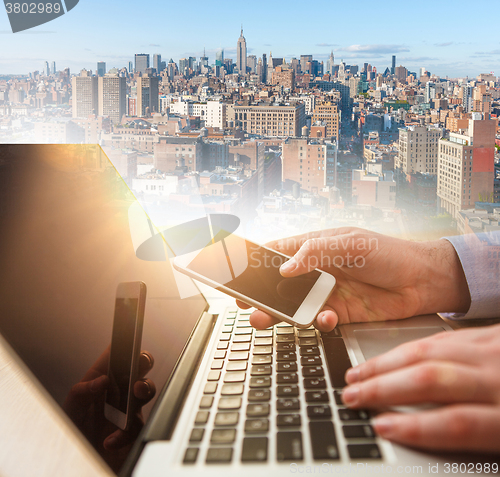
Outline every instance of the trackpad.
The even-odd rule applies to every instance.
[[[410,341],[427,337],[446,330],[443,327],[434,327],[402,328],[390,328],[366,330],[367,329],[354,330],[354,334],[360,347],[363,357],[367,360],[384,353],[394,348],[399,345]]]

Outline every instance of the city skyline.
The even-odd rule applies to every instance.
[[[26,74],[31,71],[42,69],[46,61],[55,61],[59,69],[69,67],[74,73],[83,68],[95,70],[97,61],[105,61],[108,68],[126,66],[136,53],[160,54],[164,60],[193,56],[200,58],[205,47],[210,64],[214,64],[216,51],[223,47],[226,57],[236,61],[236,42],[242,23],[247,43],[247,54],[259,57],[270,52],[276,57],[291,58],[310,53],[317,60],[326,62],[332,49],[337,65],[342,59],[348,64],[370,63],[381,72],[391,65],[391,55],[396,55],[398,63],[415,72],[422,67],[442,77],[470,77],[481,73],[500,72],[500,42],[489,40],[488,35],[480,37],[471,31],[464,36],[462,10],[459,5],[440,5],[426,1],[420,3],[417,12],[414,7],[390,0],[383,9],[369,6],[368,2],[342,6],[341,11],[325,0],[316,4],[309,22],[296,13],[301,6],[296,2],[287,3],[287,8],[258,1],[250,6],[234,9],[224,2],[215,10],[209,10],[200,2],[193,2],[188,16],[183,5],[172,4],[164,15],[150,15],[140,10],[129,0],[120,3],[112,2],[101,4],[93,0],[82,2],[71,12],[49,23],[23,33],[11,34],[7,14],[0,18],[0,38],[4,45],[0,66],[0,74]],[[482,21],[484,11],[494,11],[495,4],[490,0],[477,2],[474,11],[468,10],[468,23],[473,24],[476,18]],[[164,4],[154,1],[151,8],[163,8]],[[266,9],[266,15],[262,16],[260,6]],[[442,21],[436,29],[436,21]],[[344,21],[351,16],[352,22]],[[363,14],[369,9],[370,15]]]

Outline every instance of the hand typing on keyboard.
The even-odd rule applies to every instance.
[[[337,281],[335,289],[316,320],[315,325],[320,331],[330,331],[338,324],[399,319],[435,312],[466,312],[470,305],[470,297],[465,277],[458,257],[451,243],[446,240],[426,242],[413,242],[386,236],[358,228],[337,228],[311,233],[272,242],[266,246],[293,257],[281,267],[281,274],[286,277],[299,276],[314,269],[319,268],[334,275]],[[264,329],[276,323],[276,319],[257,309],[251,316],[251,324],[259,329]],[[238,302],[239,307],[246,308],[245,304]]]
[[[374,421],[374,428],[378,434],[393,441],[412,446],[437,450],[464,450],[500,453],[500,379],[498,371],[500,364],[500,324],[481,328],[465,329],[450,333],[443,333],[402,345],[381,356],[372,359],[348,371],[345,378],[349,385],[344,390],[342,396],[345,403],[352,408],[382,407],[428,403],[436,403],[445,405],[436,409],[407,414],[389,413],[379,415]]]

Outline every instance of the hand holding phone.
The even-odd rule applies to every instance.
[[[141,346],[146,294],[146,285],[142,282],[128,282],[119,284],[117,288],[111,345],[108,371],[109,383],[105,401],[105,417],[121,429],[127,429],[135,410],[135,403],[133,387],[138,378],[139,368],[139,358]]]
[[[300,327],[310,327],[335,286],[335,277],[316,269],[299,277],[284,278],[278,269],[290,258],[275,251],[248,241],[233,234],[217,242],[207,246],[203,250],[174,258],[174,267],[181,272],[250,305],[263,310],[277,318]]]

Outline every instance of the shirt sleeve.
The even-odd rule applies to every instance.
[[[493,318],[500,318],[500,231],[467,234],[458,236],[445,237],[454,247],[462,265],[469,289],[471,298],[471,306],[466,314],[452,313],[443,314],[448,318],[454,319]]]

